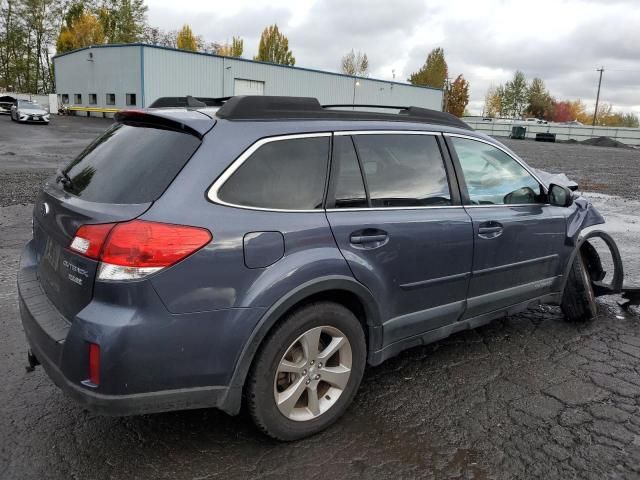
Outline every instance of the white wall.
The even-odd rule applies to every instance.
[[[529,125],[524,122],[517,121],[513,123],[490,121],[484,121],[477,119],[465,118],[464,121],[477,131],[493,136],[509,136],[513,126],[526,126],[526,138],[535,139],[536,133],[556,133],[556,140],[575,140],[579,141],[603,136],[615,139],[628,145],[640,145],[640,129],[626,128],[581,126],[549,124],[547,125]]]
[[[29,100],[34,101],[49,110],[49,95],[38,95],[26,94],[14,92],[0,92],[0,96],[10,96],[18,99]],[[53,106],[54,114],[57,110],[57,107]]]
[[[54,57],[56,84],[56,92],[60,99],[63,94],[69,95],[69,106],[120,108],[127,107],[125,97],[127,93],[136,94],[137,106],[141,106],[141,46],[116,46],[114,47],[94,47]],[[116,93],[116,105],[106,105],[106,93]],[[96,94],[96,105],[89,104],[89,94]],[[82,102],[77,104],[74,101],[74,94],[82,94]]]

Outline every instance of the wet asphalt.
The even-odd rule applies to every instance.
[[[584,325],[567,324],[556,307],[541,306],[428,346],[412,349],[366,372],[361,389],[347,415],[328,430],[312,438],[292,444],[279,444],[258,433],[245,412],[233,418],[211,409],[123,418],[99,417],[82,410],[55,388],[41,369],[29,374],[24,371],[26,347],[18,316],[15,275],[22,246],[29,239],[31,203],[38,183],[66,163],[111,122],[107,120],[54,117],[49,126],[14,125],[7,116],[0,119],[0,479],[125,479],[146,478],[179,479],[386,478],[594,478],[640,478],[640,310],[622,311],[615,296],[599,299],[600,317]],[[627,268],[627,281],[640,283],[640,151],[522,141],[504,141],[534,166],[557,172],[564,171],[584,185],[590,197],[610,221],[608,227],[620,245]]]

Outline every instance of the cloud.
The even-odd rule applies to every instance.
[[[479,114],[487,88],[509,79],[517,69],[523,71],[528,78],[541,77],[556,98],[581,98],[588,104],[593,103],[598,77],[596,67],[605,66],[601,99],[613,103],[615,108],[640,113],[640,27],[640,11],[635,0],[540,0],[528,4],[504,0],[352,0],[318,0],[311,2],[297,0],[271,0],[268,5],[250,0],[238,0],[223,9],[217,7],[215,2],[185,2],[178,7],[168,0],[148,0],[150,23],[166,29],[176,29],[186,22],[209,41],[224,41],[237,34],[245,38],[245,57],[250,58],[256,53],[260,34],[265,26],[276,22],[288,37],[296,60],[296,65],[338,71],[341,56],[352,49],[367,52],[372,77],[391,79],[395,70],[396,80],[403,81],[423,64],[429,51],[436,47],[444,47],[451,78],[462,72],[471,84],[471,107]]]

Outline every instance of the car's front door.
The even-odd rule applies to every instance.
[[[327,209],[327,216],[338,245],[356,278],[369,288],[381,306],[384,323],[383,335],[385,346],[458,320],[464,311],[471,265],[473,244],[471,220],[460,203],[457,185],[450,181],[440,146],[439,135],[414,132],[351,132],[334,134],[332,168]]]
[[[530,171],[519,161],[505,150],[483,140],[470,137],[446,135],[458,173],[465,208],[473,220],[474,238],[473,266],[468,295],[466,318],[496,311],[548,294],[556,289],[561,275],[561,263],[560,254],[565,236],[566,224],[564,216],[560,215],[557,208],[548,205],[545,189]]]

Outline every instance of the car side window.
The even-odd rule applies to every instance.
[[[435,135],[389,134],[373,134],[371,135],[355,135],[353,138],[364,173],[369,193],[371,207],[407,207],[430,206],[446,206],[452,203],[444,162]]]
[[[368,206],[367,198],[363,180],[360,168],[351,137],[347,136],[335,136],[333,143],[333,175],[336,175],[334,196],[335,200],[334,208],[363,208]]]
[[[321,137],[297,138],[277,140],[266,143],[253,152],[218,190],[218,198],[227,203],[243,206],[272,209],[299,210],[322,209],[328,163],[329,151],[329,136]]]
[[[468,193],[472,204],[479,205],[527,204],[544,202],[543,192],[539,183],[523,166],[503,151],[493,146],[483,142],[457,137],[450,137],[455,149],[461,166]]]

